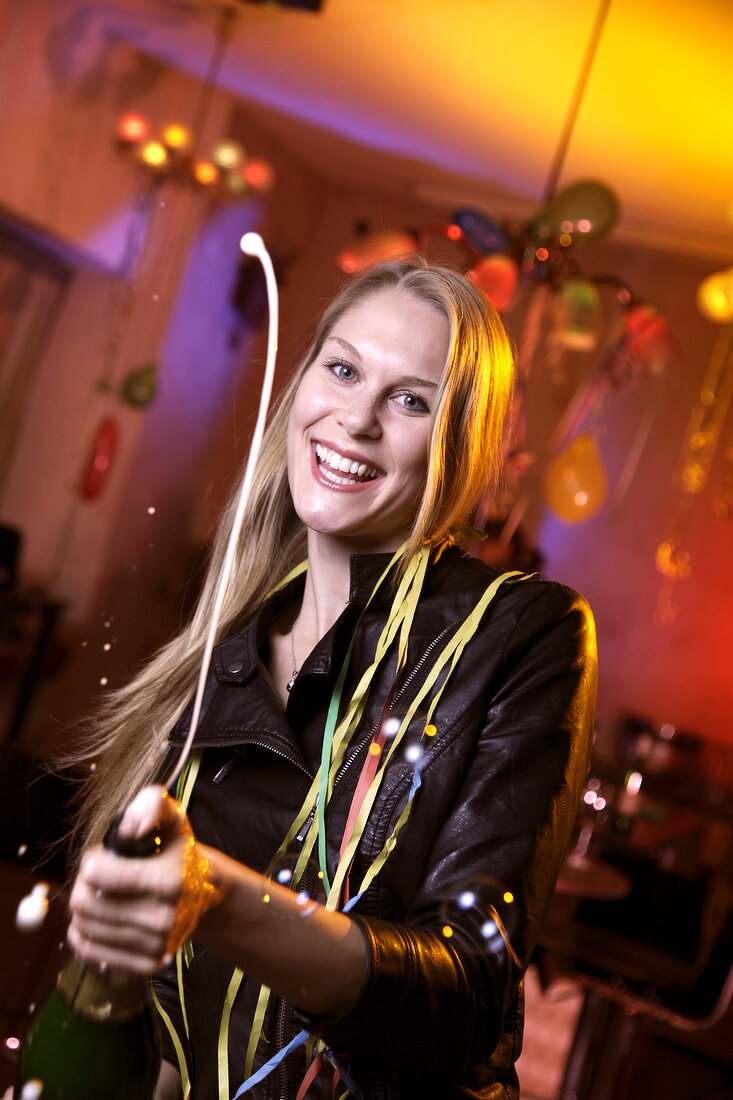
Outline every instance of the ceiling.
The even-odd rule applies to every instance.
[[[120,0],[100,6],[125,17],[127,32],[140,47],[202,76],[210,60],[217,17],[226,1],[240,12],[219,81],[258,109],[258,114],[307,160],[339,181],[363,187],[377,177],[384,192],[451,205],[471,205],[500,216],[525,218],[541,204],[602,0],[324,0],[320,14],[230,0]],[[601,179],[619,195],[623,214],[614,235],[665,249],[709,256],[712,264],[733,260],[733,2],[722,0],[611,0],[558,181],[558,187],[583,179]]]

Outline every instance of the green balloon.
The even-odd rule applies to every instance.
[[[147,363],[129,373],[123,381],[120,393],[123,400],[131,406],[141,408],[145,407],[153,401],[157,392],[157,368],[155,363]]]
[[[620,207],[617,197],[605,184],[593,181],[581,181],[566,188],[559,193],[536,215],[531,224],[532,235],[536,240],[557,239],[563,234],[568,234],[575,240],[590,239],[602,236],[613,226],[619,217]]]

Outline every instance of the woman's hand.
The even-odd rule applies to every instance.
[[[68,933],[69,943],[79,958],[86,962],[139,973],[149,973],[159,968],[190,934],[203,911],[218,900],[216,889],[207,877],[208,862],[198,847],[182,807],[160,787],[149,787],[140,792],[124,813],[118,832],[124,837],[140,837],[152,830],[159,830],[164,842],[160,853],[144,858],[122,857],[98,845],[86,851],[70,899],[71,922]]]
[[[340,1014],[353,1006],[362,987],[367,965],[367,946],[363,934],[347,915],[316,906],[307,907],[307,917],[297,894],[210,847],[197,843],[182,807],[159,786],[143,790],[126,810],[119,827],[120,836],[139,837],[158,826],[163,842],[160,854],[141,859],[122,857],[97,845],[86,852],[70,899],[71,921],[68,937],[72,949],[85,962],[143,974],[157,970],[196,929],[196,938],[220,956],[275,990],[303,1010],[318,1015]]]

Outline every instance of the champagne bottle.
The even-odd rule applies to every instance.
[[[21,1045],[14,1100],[104,1100],[152,1100],[159,1072],[161,1053],[155,1017],[147,978],[109,968],[101,969],[89,966],[73,956],[60,972],[56,988],[41,1003],[31,1017]],[[133,841],[117,837],[117,820],[105,836],[105,846],[123,855],[142,856],[160,850],[160,837],[148,837]]]

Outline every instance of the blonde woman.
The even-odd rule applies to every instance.
[[[331,304],[270,425],[229,588],[189,768],[176,800],[150,784],[165,773],[160,761],[182,744],[233,508],[224,520],[200,603],[189,626],[110,702],[94,736],[105,752],[90,784],[82,823],[88,842],[71,898],[70,945],[87,962],[153,974],[165,1051],[157,1096],[202,1098],[358,1095],[368,1098],[518,1097],[515,1060],[521,1047],[521,981],[553,887],[587,769],[595,692],[595,645],[591,615],[582,598],[563,586],[520,575],[502,575],[458,551],[451,540],[498,474],[502,427],[512,390],[512,355],[502,324],[482,294],[462,276],[414,258],[377,265],[353,280]],[[168,835],[161,855],[147,860],[121,859],[98,846],[111,816],[127,805],[121,831],[138,836],[158,824]]]

